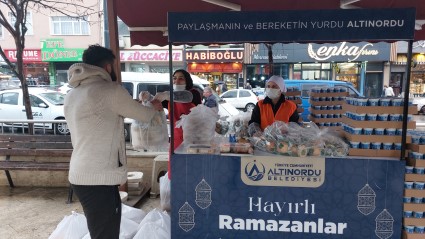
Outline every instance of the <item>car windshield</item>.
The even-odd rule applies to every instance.
[[[45,99],[51,103],[55,105],[63,105],[64,103],[64,99],[65,95],[57,92],[51,92],[47,93],[41,93],[40,96],[41,96]]]

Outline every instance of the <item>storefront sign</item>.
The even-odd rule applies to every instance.
[[[42,49],[42,61],[47,62],[81,62],[84,49],[70,48],[54,49],[50,49],[46,48],[48,49]]]
[[[25,49],[23,52],[23,62],[26,63],[37,62],[41,62],[41,50],[39,49]],[[9,60],[12,62],[16,62],[17,60],[16,56],[17,52],[16,50],[4,50],[4,52]]]
[[[169,51],[167,50],[122,50],[124,51],[120,51],[120,58],[121,62],[146,62],[169,61]],[[182,51],[180,50],[173,50],[172,53],[173,56],[172,59],[174,62],[178,61],[182,61]]]
[[[396,160],[378,160],[342,158],[307,158],[275,156],[270,157],[258,156],[237,157],[233,156],[176,154],[172,156],[172,178],[171,183],[172,213],[172,238],[205,238],[206,234],[210,238],[280,238],[303,239],[332,238],[401,238],[403,186],[405,162]]]
[[[314,49],[312,44],[308,44],[308,53],[311,58],[317,61],[325,61],[329,59],[334,56],[342,56],[346,57],[346,61],[355,61],[361,56],[369,56],[378,55],[379,51],[373,48],[373,43],[367,43],[360,46],[348,46],[346,42],[343,42],[333,47],[326,46],[322,46],[318,48]]]
[[[42,54],[42,61],[47,62],[81,62],[82,60],[82,56],[85,49],[75,48],[65,48],[64,40],[62,39],[43,39],[45,40],[41,40],[42,46],[41,52]]]
[[[243,60],[243,51],[241,50],[187,50],[186,53],[185,57],[186,61],[199,62],[242,62]]]
[[[168,31],[169,42],[183,43],[188,42],[192,43],[231,42],[296,42],[329,41],[337,42],[344,41],[362,41],[366,39],[375,40],[402,40],[413,39],[415,26],[415,8],[404,8],[402,9],[362,9],[328,10],[284,11],[259,12],[249,11],[239,12],[235,11],[227,12],[194,12],[190,13],[174,12],[168,13]]]
[[[376,61],[390,61],[391,47],[390,43],[382,42],[376,43],[360,42],[356,43],[342,42],[343,43],[331,44],[314,44],[316,43],[302,44],[293,43],[287,44],[274,44],[272,48],[273,56],[273,62],[278,63],[309,62],[337,62],[360,61],[367,61],[371,62]],[[268,50],[264,44],[251,45],[251,62],[245,62],[251,64],[268,64]]]
[[[63,39],[46,39],[41,41],[42,45],[42,48],[45,49],[47,48],[50,49],[64,48],[65,47]]]

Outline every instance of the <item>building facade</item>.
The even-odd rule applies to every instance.
[[[370,43],[366,42],[352,43],[343,42],[332,44],[300,44],[296,43],[286,44],[275,44],[272,46],[273,66],[273,74],[280,75],[285,79],[326,80],[339,80],[349,82],[361,93],[368,97],[375,97],[380,96],[384,82],[389,80],[389,65],[391,49],[391,44],[387,43]],[[251,85],[264,87],[264,82],[270,74],[269,57],[269,51],[265,44],[245,44],[245,54],[250,57],[245,58],[245,67],[244,72],[245,78]]]
[[[88,16],[80,15],[80,18],[72,18],[51,9],[37,8],[37,11],[28,7],[27,22],[26,26],[28,29],[25,39],[24,64],[24,73],[27,78],[36,80],[41,84],[45,84],[54,86],[61,85],[67,81],[67,71],[70,65],[77,62],[81,62],[82,51],[91,44],[98,44],[102,45],[103,41],[102,6],[102,1],[88,0],[82,3],[101,13]],[[7,58],[12,62],[16,62],[16,48],[13,37],[7,31],[3,26],[0,26],[0,44],[5,51]],[[9,9],[3,4],[0,4],[1,11],[9,16],[9,22],[14,22],[14,19]],[[62,7],[67,6],[72,14],[76,14],[80,11],[84,11],[83,7],[74,12],[72,4],[61,6]]]
[[[419,41],[413,43],[412,50],[412,64],[410,80],[410,88],[409,92],[416,96],[421,95],[425,93],[425,41]],[[406,80],[408,43],[406,42],[396,42],[397,58],[391,62],[391,75],[389,84],[400,92],[405,91],[401,88],[403,88],[403,84]]]

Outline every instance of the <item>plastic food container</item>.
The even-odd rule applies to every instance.
[[[389,98],[383,98],[379,99],[379,105],[382,106],[390,106],[390,103],[391,99]]]

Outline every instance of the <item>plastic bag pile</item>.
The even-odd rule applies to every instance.
[[[304,157],[309,156],[323,156],[340,157],[348,155],[348,145],[340,138],[332,134],[328,133],[327,129],[321,130],[313,123],[308,124],[307,127],[302,127],[295,123],[291,122],[288,124],[280,121],[276,121],[271,125],[265,128],[262,135],[256,135],[250,138],[250,141],[256,148],[270,153],[283,155]]]
[[[155,208],[147,214],[142,210],[127,206],[122,203],[122,213],[119,239],[171,239],[171,225],[170,216],[165,212],[161,212]],[[64,218],[58,225],[54,231],[49,237],[49,239],[91,239],[90,235],[88,231],[86,218],[83,214],[72,212],[72,214],[64,217]]]
[[[191,112],[187,115],[182,115],[180,120],[176,122],[176,127],[183,127],[183,141],[186,145],[193,144],[211,144],[214,137],[215,131],[216,123],[219,118],[218,112],[214,109],[201,104],[200,104],[195,107],[191,108]]]

